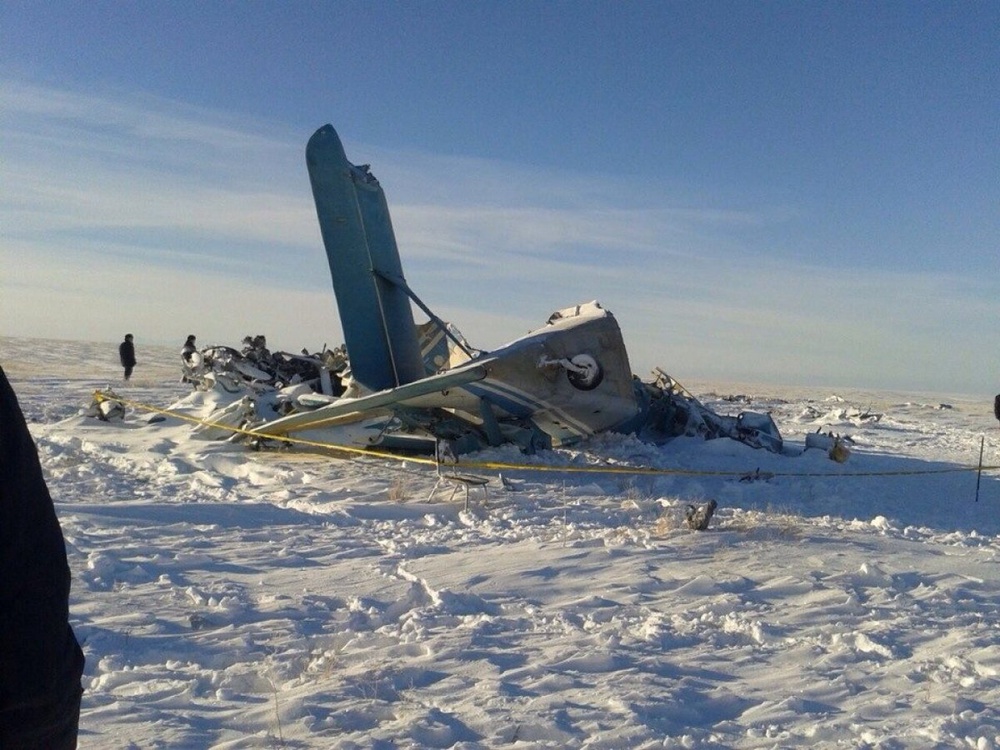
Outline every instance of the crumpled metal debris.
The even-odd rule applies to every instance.
[[[330,396],[338,396],[344,393],[343,379],[347,369],[347,355],[343,346],[311,354],[304,348],[300,354],[279,351],[273,353],[268,350],[264,335],[244,337],[242,350],[220,344],[200,349],[200,356],[192,363],[182,361],[182,377],[197,389],[206,390],[219,386],[231,393],[247,390],[254,392],[280,390],[286,387],[304,384],[312,391]]]

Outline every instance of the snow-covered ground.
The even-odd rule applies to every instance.
[[[66,538],[73,579],[71,618],[87,657],[80,748],[320,748],[999,747],[1000,737],[1000,475],[985,471],[975,502],[981,437],[987,466],[1000,464],[1000,431],[987,398],[685,384],[717,411],[769,410],[793,447],[820,428],[853,438],[851,458],[839,465],[817,450],[779,457],[730,441],[679,440],[658,449],[618,435],[524,460],[566,471],[504,471],[509,490],[492,471],[486,500],[475,490],[470,507],[447,489],[428,499],[436,479],[432,466],[381,459],[340,460],[299,453],[250,452],[238,445],[191,440],[188,428],[147,425],[145,413],[132,410],[123,425],[81,417],[94,389],[110,385],[127,398],[163,408],[184,395],[174,349],[138,346],[139,365],[131,384],[121,385],[115,345],[0,338],[0,360],[17,392],[35,438]],[[682,521],[685,507],[710,499],[720,504],[708,532],[690,531]],[[522,461],[506,448],[473,456],[476,461]],[[580,474],[573,467],[622,466],[622,474]],[[637,466],[663,469],[662,474],[629,474]]]

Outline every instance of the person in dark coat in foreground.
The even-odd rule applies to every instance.
[[[85,659],[69,622],[70,575],[64,540],[33,442],[14,392],[0,366],[0,748],[14,750],[71,750],[76,747],[82,690],[81,679]]]
[[[1000,394],[995,396],[994,407],[994,413],[996,418],[1000,421]]]
[[[124,380],[128,382],[136,364],[135,352],[133,340],[133,335],[130,333],[125,335],[124,341],[119,346],[119,352],[121,364],[124,369]]]

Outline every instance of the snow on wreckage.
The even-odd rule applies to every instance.
[[[606,430],[632,434],[658,444],[678,436],[727,437],[774,452],[784,451],[780,434],[769,414],[747,412],[725,417],[708,409],[659,368],[650,382],[632,375],[622,335],[614,316],[595,301],[559,310],[540,328],[494,351],[475,350],[451,324],[442,321],[405,282],[385,195],[368,166],[349,163],[335,128],[326,124],[311,137],[306,148],[307,166],[343,329],[345,347],[313,354],[268,353],[263,336],[245,338],[243,351],[218,346],[203,349],[197,367],[189,367],[184,375],[196,387],[186,407],[199,406],[203,423],[196,429],[203,437],[218,438],[233,436],[256,443],[301,439],[336,446],[431,452],[443,441],[456,455],[510,442],[527,452],[570,444]],[[427,323],[415,324],[413,305],[427,315]]]

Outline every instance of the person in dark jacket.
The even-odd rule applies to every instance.
[[[192,334],[187,336],[185,343],[181,350],[182,359],[186,365],[192,365],[193,363],[194,356],[198,351],[196,343],[196,336]]]
[[[996,418],[1000,421],[1000,394],[995,396],[994,407],[994,413]]]
[[[182,382],[190,383],[197,388],[202,373],[203,357],[196,344],[196,336],[192,334],[187,336],[185,343],[181,350],[182,364]]]
[[[133,335],[130,333],[125,335],[124,341],[119,346],[119,352],[121,364],[124,369],[124,380],[128,382],[136,364],[135,352],[133,341]]]
[[[24,750],[71,750],[76,747],[82,690],[81,679],[85,659],[69,622],[70,575],[63,536],[41,468],[36,449],[14,392],[0,366],[0,748]]]

